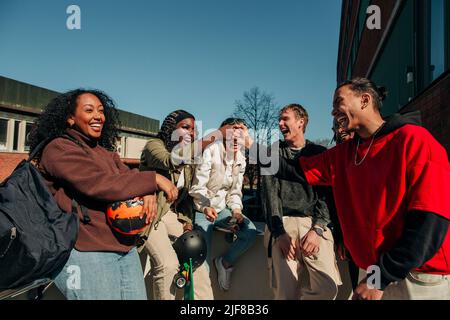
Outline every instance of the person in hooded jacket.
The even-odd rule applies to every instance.
[[[355,132],[355,137],[319,155],[301,158],[294,166],[279,165],[283,170],[277,174],[286,179],[305,179],[312,185],[332,185],[337,212],[342,229],[344,243],[356,265],[367,272],[354,291],[353,299],[371,300],[388,299],[450,299],[450,235],[448,231],[450,221],[450,178],[447,152],[426,129],[410,122],[400,115],[396,114],[384,120],[380,112],[387,91],[365,78],[356,78],[343,83],[335,90],[332,115],[350,132]],[[246,145],[251,146],[253,142],[249,137]]]

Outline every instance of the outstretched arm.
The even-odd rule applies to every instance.
[[[206,149],[203,155],[202,163],[196,167],[194,176],[191,188],[189,193],[193,199],[194,207],[198,212],[204,212],[205,208],[211,207],[210,196],[209,198],[207,184],[210,178],[210,174],[212,165],[212,157],[210,149]]]
[[[249,150],[249,162],[258,164],[261,168],[262,175],[272,175],[282,180],[295,181],[304,183],[306,180],[305,176],[297,160],[291,159],[287,159],[281,156],[279,150],[274,147],[270,148],[255,142],[249,137],[246,143],[246,146]],[[266,162],[261,161],[261,158],[268,159],[270,160]]]

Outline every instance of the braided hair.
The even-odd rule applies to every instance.
[[[170,153],[174,147],[180,142],[176,141],[172,141],[172,135],[176,129],[176,125],[181,121],[187,118],[191,118],[195,120],[195,117],[190,113],[184,110],[180,109],[172,112],[165,118],[158,133],[157,137],[163,141],[166,148]]]

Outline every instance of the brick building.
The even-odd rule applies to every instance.
[[[366,77],[387,88],[389,92],[382,111],[386,116],[396,112],[402,113],[420,109],[423,124],[446,149],[450,155],[450,0],[398,0],[394,1],[380,0],[343,0],[342,7],[337,72],[337,82],[340,83],[345,80],[358,76]],[[381,24],[381,29],[369,29],[366,22],[374,18],[378,7]]]
[[[42,111],[44,106],[53,98],[59,94],[57,92],[0,76],[0,182],[9,175],[19,162],[27,157],[29,148],[26,137],[31,129],[34,120]],[[119,110],[119,117],[121,122],[120,139],[117,141],[118,151],[123,161],[130,166],[136,166],[139,162],[140,153],[146,142],[148,137],[155,135],[159,128],[159,121],[154,119],[135,114],[121,110]]]

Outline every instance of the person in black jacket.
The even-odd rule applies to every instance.
[[[261,192],[262,210],[266,218],[267,226],[265,236],[268,248],[269,266],[271,278],[271,285],[274,291],[275,299],[335,299],[341,281],[335,258],[333,236],[328,226],[330,222],[330,214],[326,201],[331,192],[324,188],[318,187],[313,187],[307,183],[289,181],[280,179],[275,175],[263,175]],[[279,128],[285,140],[280,142],[278,151],[283,158],[292,160],[302,156],[311,156],[324,152],[326,148],[315,144],[305,139],[304,134],[308,119],[308,114],[302,106],[297,104],[291,104],[280,110],[279,123]],[[301,281],[302,275],[306,271],[310,281]],[[276,142],[272,147],[272,152],[276,150]]]
[[[360,269],[367,270],[367,277],[360,282],[354,292],[353,299],[371,300],[388,299],[450,299],[450,235],[448,231],[450,224],[450,202],[448,196],[450,188],[448,154],[427,130],[411,122],[403,116],[396,114],[386,119],[381,118],[380,110],[386,91],[365,78],[356,78],[340,84],[335,92],[332,115],[343,122],[346,130],[355,132],[355,138],[315,156],[299,158],[299,163],[285,161],[280,157],[280,170],[276,174],[281,178],[294,181],[307,181],[314,185],[331,185],[335,194],[337,212],[342,226],[345,245]],[[246,147],[253,149],[253,140],[247,137]],[[250,152],[250,159],[256,157]]]

